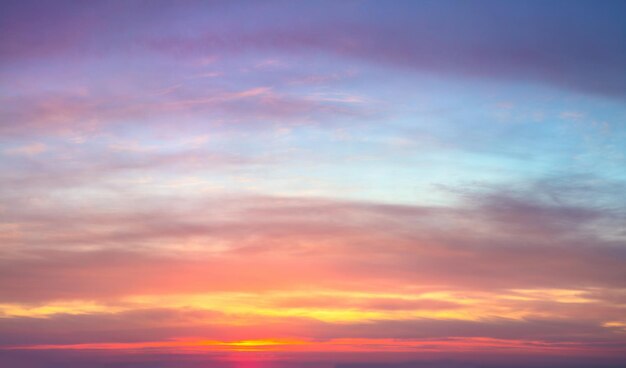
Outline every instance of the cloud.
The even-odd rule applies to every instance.
[[[396,363],[398,362],[385,362],[363,363],[359,362],[353,363],[341,363],[336,365],[335,368],[480,368],[498,368],[504,365],[508,367],[517,368],[531,367],[536,368],[554,368],[552,367],[583,368],[592,365],[601,368],[616,368],[620,366],[621,362],[608,361],[598,362],[598,359],[578,359],[575,361],[563,358],[557,359],[550,359],[550,363],[534,361],[531,359],[519,359],[523,362],[512,362],[506,358],[499,361],[486,363],[484,360],[475,359],[469,358],[437,360],[415,361]]]
[[[626,51],[621,40],[626,31],[618,15],[624,11],[623,2],[606,1],[598,5],[583,1],[571,1],[566,4],[531,1],[520,4],[506,4],[496,1],[481,1],[463,5],[453,1],[435,2],[397,2],[392,8],[373,1],[349,1],[345,2],[301,2],[294,4],[279,2],[278,10],[267,4],[195,3],[183,7],[171,2],[163,2],[158,5],[138,3],[105,4],[89,7],[63,2],[53,5],[8,3],[4,5],[3,33],[0,43],[4,63],[10,65],[25,59],[60,58],[83,58],[87,55],[103,56],[111,53],[135,57],[143,52],[159,51],[180,59],[256,51],[272,51],[309,54],[323,52],[339,58],[358,59],[397,68],[462,76],[522,81],[531,80],[567,89],[622,98],[626,92],[625,66]],[[307,14],[306,21],[302,20],[301,14]]]
[[[426,298],[414,300],[398,298],[384,297],[360,298],[355,297],[347,298],[339,298],[336,296],[300,297],[288,297],[275,303],[276,307],[301,308],[341,308],[367,310],[410,310],[446,310],[461,307],[461,305],[450,301],[434,300],[430,300]]]
[[[373,2],[325,4],[334,10],[323,15],[305,5],[287,6],[282,9],[285,14],[299,13],[306,9],[309,21],[298,24],[264,24],[253,31],[233,29],[226,25],[229,32],[208,28],[199,36],[174,36],[151,42],[154,49],[173,54],[205,53],[218,51],[235,52],[264,49],[305,53],[323,51],[338,57],[354,58],[385,65],[422,71],[471,77],[502,79],[518,81],[528,79],[562,88],[622,98],[626,90],[626,80],[622,77],[626,51],[616,35],[623,35],[626,31],[615,14],[622,10],[622,3],[608,2],[591,10],[586,2],[569,2],[567,6],[534,2],[512,6],[493,1],[482,1],[470,4],[451,2],[425,3],[401,2],[392,7],[383,7]]]
[[[434,351],[449,343],[451,351],[464,351],[469,348],[482,349],[481,343],[532,351],[534,345],[540,353],[542,348],[569,350],[580,353],[613,355],[623,351],[623,337],[619,332],[604,328],[592,319],[564,319],[559,317],[521,320],[497,319],[473,321],[430,319],[380,320],[333,323],[298,317],[238,319],[223,313],[204,310],[159,308],[161,309],[140,309],[114,313],[82,314],[58,314],[43,318],[24,317],[2,318],[0,324],[6,333],[0,343],[5,348],[47,346],[78,345],[85,344],[86,349],[92,344],[127,344],[126,348],[140,347],[144,343],[163,343],[164,349],[188,341],[191,346],[199,341],[229,341],[279,339],[333,345],[333,341],[359,345],[357,339],[363,339],[363,343],[379,344],[383,340],[392,347],[396,343],[400,349],[405,342],[426,345],[431,343]]]
[[[309,96],[275,91],[267,87],[254,87],[237,90],[201,90],[181,87],[166,96],[141,97],[136,95],[130,98],[132,91],[122,92],[130,86],[119,86],[116,94],[98,93],[85,96],[66,92],[57,92],[38,96],[30,94],[1,98],[4,106],[0,110],[0,131],[7,137],[61,136],[80,133],[95,136],[103,132],[120,131],[130,120],[149,128],[170,132],[179,131],[181,124],[190,129],[217,127],[226,119],[232,128],[256,129],[277,125],[295,125],[304,123],[325,124],[335,121],[339,118],[350,119],[370,119],[381,114],[374,106],[364,107],[352,101],[340,100],[314,99]],[[204,121],[198,128],[198,120]],[[172,119],[178,123],[172,125]]]
[[[105,213],[93,208],[68,210],[59,202],[48,208],[17,208],[6,221],[16,224],[10,242],[18,253],[0,260],[4,301],[39,300],[62,298],[95,298],[110,295],[228,290],[254,290],[295,287],[305,284],[339,288],[362,287],[366,289],[429,286],[464,290],[551,288],[561,289],[624,288],[626,279],[622,265],[626,253],[620,238],[605,237],[605,229],[619,226],[623,214],[605,211],[601,207],[544,201],[535,194],[527,192],[514,194],[497,190],[489,195],[479,191],[459,207],[427,207],[327,200],[265,197],[215,198],[193,203],[150,200],[150,204],[137,197],[134,208]]]
[[[44,144],[40,143],[33,143],[33,144],[7,149],[4,152],[9,155],[17,155],[34,156],[46,151],[48,147]]]
[[[623,360],[626,305],[626,186],[617,171],[619,159],[619,100],[626,96],[624,5],[620,2],[525,2],[505,5],[498,1],[446,2],[308,1],[295,3],[280,0],[265,2],[105,2],[87,5],[71,2],[3,1],[0,7],[0,78],[9,88],[0,92],[0,364],[31,368],[145,366],[156,367],[239,366],[239,355],[199,352],[203,342],[223,342],[247,351],[258,347],[247,340],[284,339],[296,355],[281,355],[277,363],[270,343],[257,356],[269,367],[325,367],[363,363],[405,366],[474,366],[475,357],[491,356],[482,366],[501,366],[522,355],[530,365],[564,365],[578,358],[596,357],[600,364]],[[595,174],[575,174],[569,164],[586,155]],[[192,357],[165,352],[195,340]],[[542,124],[518,124],[536,110],[546,116]],[[497,100],[507,112],[510,122],[493,117]],[[612,129],[612,135],[596,136],[598,121]],[[311,188],[329,197],[305,197]],[[479,99],[464,93],[476,86]],[[33,347],[28,353],[8,347]],[[115,348],[106,355],[92,350]]]

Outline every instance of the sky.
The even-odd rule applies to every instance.
[[[1,0],[0,5],[0,367],[23,368],[457,368],[622,367],[626,361],[626,1],[534,1],[365,1],[191,1],[65,1]]]

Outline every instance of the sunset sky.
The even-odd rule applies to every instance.
[[[358,1],[46,1],[0,0],[0,368],[450,368],[623,367],[626,360],[626,1]]]

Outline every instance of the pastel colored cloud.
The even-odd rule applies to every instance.
[[[0,365],[19,368],[150,367],[374,368],[441,367],[623,367],[626,345],[626,145],[626,33],[623,2],[560,1],[548,2],[338,1],[296,1],[129,1],[78,2],[2,1],[0,14]]]

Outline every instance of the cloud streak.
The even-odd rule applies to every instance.
[[[626,50],[623,2],[562,1],[505,3],[496,1],[399,1],[389,4],[373,1],[165,1],[144,2],[4,1],[0,5],[0,87],[0,365],[22,368],[134,367],[327,368],[363,364],[405,367],[499,367],[518,359],[521,367],[614,365],[623,362],[626,325],[626,174],[626,125]]]

